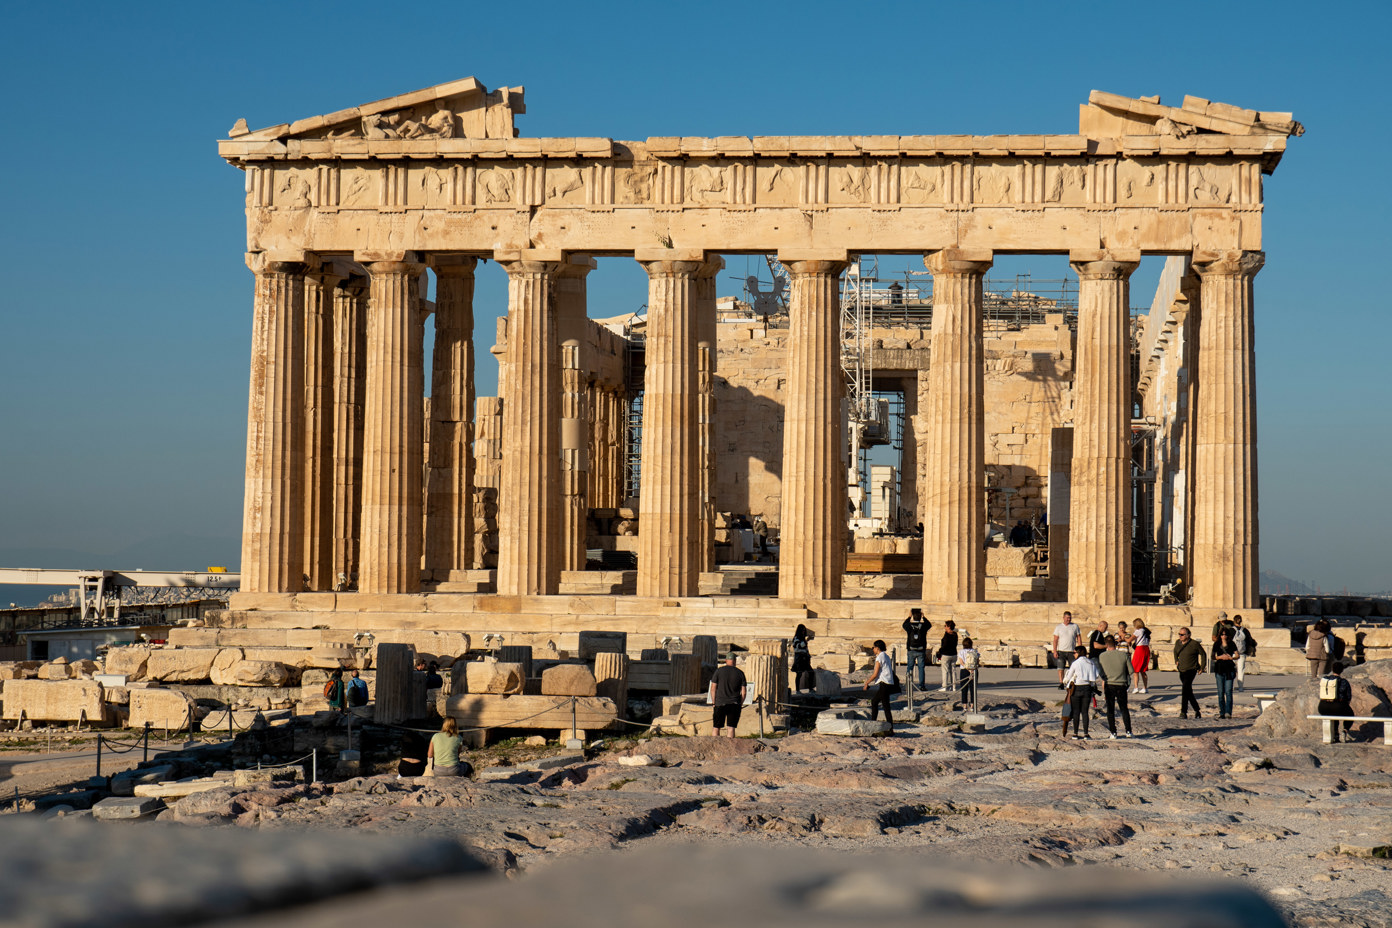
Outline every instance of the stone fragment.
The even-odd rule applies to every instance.
[[[69,663],[66,658],[60,657],[43,665],[38,672],[38,679],[51,681],[68,680],[73,676]]]
[[[465,683],[469,694],[522,694],[525,681],[522,664],[485,660],[467,663]]]
[[[127,797],[135,795],[134,789],[137,785],[161,782],[174,775],[175,769],[174,765],[161,765],[150,767],[139,767],[116,774],[111,779],[111,790],[116,796]]]
[[[543,670],[541,677],[541,695],[574,696],[596,696],[596,679],[589,667],[583,664],[559,664]]]
[[[96,803],[92,808],[94,819],[105,821],[134,820],[149,818],[164,808],[164,803],[158,798],[133,796],[129,797],[115,796]]]
[[[148,723],[153,729],[179,731],[191,729],[195,716],[193,703],[184,694],[174,690],[153,687],[130,690],[130,714],[126,724],[131,728],[141,729]]]
[[[11,680],[4,683],[2,719],[15,720],[102,723],[103,717],[102,687],[95,682],[78,680]]]
[[[245,654],[241,648],[224,648],[218,652],[209,669],[209,679],[215,685],[234,685],[231,676],[232,667],[244,660]]]
[[[865,737],[889,731],[889,724],[882,720],[871,721],[859,715],[856,710],[838,709],[830,709],[818,714],[816,721],[816,731],[820,734],[824,734],[857,737]]]
[[[146,666],[145,675],[149,680],[163,682],[208,682],[212,666],[221,650],[214,648],[162,648],[151,651]]]

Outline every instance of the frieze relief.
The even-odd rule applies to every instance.
[[[726,171],[723,167],[701,164],[693,170],[686,171],[686,188],[688,199],[696,204],[711,205],[724,203],[727,199]]]
[[[545,194],[547,205],[563,206],[568,205],[580,205],[586,203],[585,170],[568,164],[548,167]]]
[[[974,188],[973,203],[980,205],[999,205],[1014,202],[1013,195],[1016,188],[1013,168],[1002,164],[978,163],[974,175]]]
[[[901,173],[901,187],[904,203],[917,205],[934,205],[943,203],[943,168],[941,163],[920,163],[903,169]]]

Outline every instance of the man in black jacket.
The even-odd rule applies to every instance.
[[[907,658],[906,677],[913,677],[915,665],[917,666],[916,687],[921,691],[925,686],[925,667],[927,663],[927,634],[933,623],[924,617],[920,608],[911,608],[909,615],[902,624],[907,636],[906,645]]]
[[[1197,674],[1203,671],[1207,656],[1201,644],[1192,638],[1190,629],[1186,627],[1178,630],[1174,650],[1175,665],[1180,677],[1182,689],[1180,718],[1187,718],[1188,707],[1192,705],[1195,719],[1201,718],[1199,706],[1193,690],[1193,682]]]

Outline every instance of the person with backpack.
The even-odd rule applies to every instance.
[[[336,668],[332,673],[324,688],[324,695],[328,702],[331,710],[342,712],[346,711],[346,695],[342,668]]]
[[[351,677],[346,683],[346,702],[349,707],[356,707],[365,706],[368,701],[369,692],[367,682],[361,679],[359,670],[355,668],[351,672]]]
[[[958,655],[962,695],[962,702],[967,709],[975,710],[977,706],[977,692],[978,676],[980,665],[980,652],[975,648],[971,637],[963,637]]]
[[[1317,707],[1317,714],[1335,716],[1352,716],[1353,712],[1351,707],[1352,693],[1351,684],[1341,676],[1345,666],[1342,662],[1336,660],[1331,667],[1331,672],[1319,679],[1319,701]],[[1352,722],[1343,722],[1344,740],[1348,741],[1348,735]],[[1339,740],[1339,725],[1334,725],[1332,740],[1336,744]]]
[[[928,662],[928,642],[927,635],[932,626],[931,622],[924,617],[921,608],[913,607],[901,626],[906,633],[906,677],[915,677],[915,667],[917,667],[916,686],[921,692],[925,687],[925,667]]]
[[[791,670],[795,676],[796,693],[801,694],[804,690],[816,692],[816,676],[812,667],[808,642],[815,634],[800,623],[796,629],[791,644],[792,661]]]

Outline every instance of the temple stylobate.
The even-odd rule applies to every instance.
[[[1039,446],[1036,504],[1048,513],[1049,579],[1038,598],[1097,612],[1134,603],[1133,555],[1141,535],[1165,552],[1183,601],[1192,609],[1252,608],[1259,601],[1253,279],[1262,266],[1262,184],[1301,127],[1288,113],[1260,112],[1188,97],[1179,108],[1093,91],[1070,135],[649,138],[519,138],[514,118],[525,112],[521,87],[489,92],[472,78],[254,132],[240,120],[218,153],[246,173],[247,264],[256,275],[240,593],[233,613],[277,622],[310,610],[431,615],[440,628],[466,613],[530,635],[557,630],[560,619],[698,628],[725,621],[707,601],[731,512],[776,511],[778,589],[762,608],[838,623],[847,636],[879,628],[911,598],[937,613],[980,614],[1004,587],[990,579],[992,494],[1004,466],[991,384],[999,369],[988,274],[1001,254],[1065,254],[1077,276],[1076,310],[1052,323],[1069,366],[1051,420],[1005,430]],[[914,553],[915,588],[848,586],[848,448],[841,279],[860,255],[920,255],[933,283],[922,357],[899,365],[915,407],[898,491],[923,529]],[[722,463],[738,443],[722,425],[737,372],[722,365],[727,317],[715,292],[723,255],[775,255],[787,273],[786,318],[776,324],[782,368],[772,405],[781,435],[774,494],[759,495]],[[635,368],[632,338],[590,320],[585,281],[600,257],[632,257],[648,273],[647,315]],[[474,398],[474,282],[480,259],[499,263],[509,282],[498,400]],[[597,536],[632,537],[633,583],[597,589],[580,581]],[[1145,255],[1168,259],[1150,318],[1132,316],[1129,280]],[[1137,460],[1138,421],[1160,431],[1145,463]],[[630,433],[640,435],[636,486],[623,460]],[[433,314],[434,348],[426,393],[425,327]],[[1137,466],[1158,489],[1138,493]],[[758,622],[729,619],[733,635]]]

